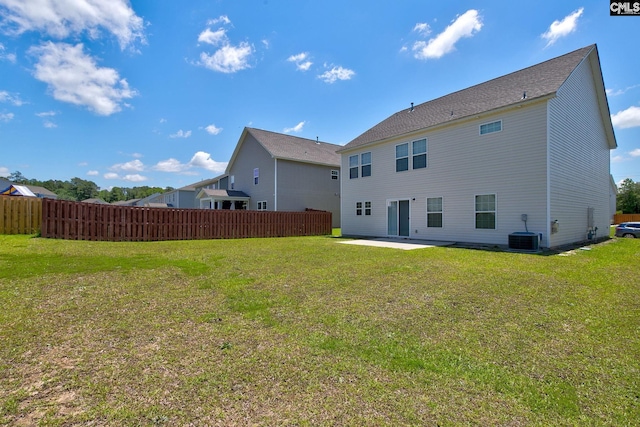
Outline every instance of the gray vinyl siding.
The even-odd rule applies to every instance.
[[[251,197],[247,208],[251,210],[257,210],[259,201],[266,201],[268,210],[274,210],[274,185],[275,179],[274,164],[275,160],[272,157],[252,135],[248,133],[238,152],[233,165],[226,175],[230,176],[234,175],[234,189],[244,192]],[[259,168],[259,181],[258,185],[254,185],[254,168]],[[229,178],[227,189],[230,189],[231,182]]]
[[[302,211],[308,208],[319,210],[331,211],[333,227],[340,227],[340,183],[341,175],[338,180],[331,180],[331,170],[339,170],[338,166],[327,166],[296,162],[279,159],[277,163],[277,175],[278,179],[277,194],[277,211]]]
[[[610,152],[607,142],[602,117],[598,109],[598,103],[594,83],[594,78],[588,59],[579,65],[566,82],[562,85],[555,98],[549,102],[549,143],[550,221],[558,220],[559,232],[552,235],[551,247],[585,240],[587,236],[587,211],[589,207],[595,208],[594,215],[595,224],[598,228],[598,236],[608,235],[610,220]]]
[[[526,230],[520,214],[528,214],[528,231],[545,234],[546,230],[546,102],[539,102],[476,119],[416,134],[409,138],[402,137],[375,146],[344,152],[342,156],[343,185],[342,200],[342,231],[344,235],[365,236],[387,236],[387,201],[393,199],[410,199],[410,238],[507,245],[509,233]],[[427,137],[427,169],[412,170],[410,162],[408,171],[395,173],[395,145]],[[475,230],[475,195],[495,194],[497,199],[496,230]],[[372,152],[372,176],[363,178],[349,179],[349,155]],[[426,199],[430,197],[443,197],[443,228],[426,228]],[[479,125],[502,119],[502,131],[480,136]],[[372,216],[355,216],[355,206],[358,201],[372,201]]]

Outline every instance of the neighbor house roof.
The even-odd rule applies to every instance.
[[[83,203],[102,204],[109,204],[109,203],[100,198],[90,198],[88,199],[82,200]]]
[[[593,52],[591,67],[594,72],[595,79],[594,83],[597,87],[603,120],[608,120],[610,129],[608,136],[610,146],[615,147],[615,139],[610,123],[610,116],[605,94],[596,45],[591,45],[561,56],[491,80],[397,112],[360,135],[344,146],[343,151],[432,127],[475,116],[495,110],[530,102],[553,96],[581,62]]]
[[[29,185],[26,186],[38,197],[45,198],[54,198],[54,199],[58,197],[56,194],[49,190],[41,186]]]
[[[251,197],[242,191],[235,190],[211,189],[202,189],[196,196],[196,198],[201,199],[207,197],[213,198],[221,200],[249,200]]]
[[[251,134],[273,158],[300,162],[340,167],[340,155],[336,152],[342,146],[334,144],[279,133],[252,128],[245,127],[227,167],[227,174],[230,167],[233,163],[238,153],[241,146],[246,138],[247,134]]]
[[[0,191],[0,195],[21,196],[34,197],[38,197],[26,186],[13,184],[6,188]]]

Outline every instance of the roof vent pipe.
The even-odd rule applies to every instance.
[[[316,144],[319,144],[319,138],[317,135],[316,140]]]
[[[525,92],[524,90],[522,98],[523,100],[527,98],[526,90]]]
[[[413,112],[414,110],[414,104],[415,103],[411,102],[410,112]]]

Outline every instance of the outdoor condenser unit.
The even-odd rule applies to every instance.
[[[509,249],[519,250],[534,251],[538,251],[540,245],[541,235],[536,233],[530,232],[515,232],[508,235],[508,245]]]

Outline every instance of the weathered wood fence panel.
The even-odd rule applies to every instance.
[[[0,234],[34,234],[40,231],[42,215],[42,199],[31,197],[5,196],[0,196]]]
[[[625,222],[629,222],[634,221],[640,222],[640,214],[615,214],[614,217],[614,224],[619,224]]]
[[[108,205],[88,204],[78,202],[44,199],[42,207],[42,237],[78,240],[141,241],[202,239],[215,239],[325,235],[331,234],[331,213],[323,211],[289,212],[266,212],[238,210],[214,210],[128,207]]]

